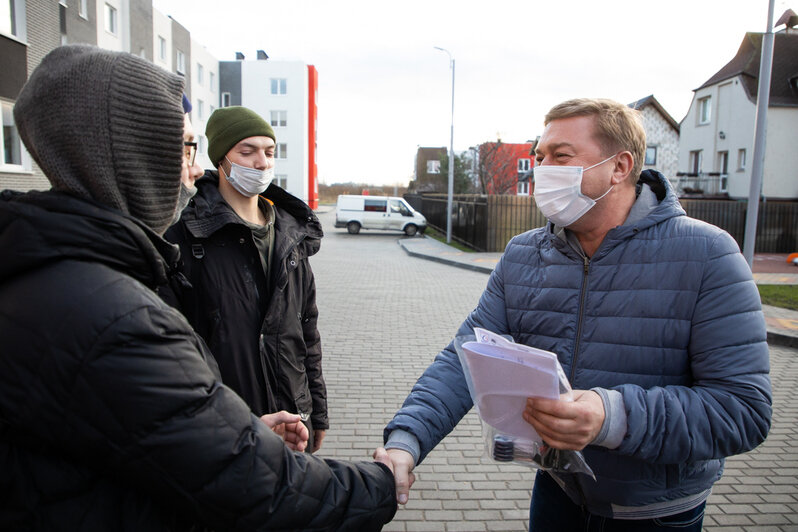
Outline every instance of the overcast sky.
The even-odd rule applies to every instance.
[[[455,58],[454,150],[458,152],[486,141],[522,142],[540,135],[544,113],[555,104],[572,97],[608,97],[627,104],[652,93],[677,121],[681,121],[691,105],[692,91],[733,58],[747,31],[762,32],[766,29],[769,0],[637,0],[473,1],[405,0],[397,3],[374,0],[153,0],[155,8],[178,21],[219,60],[234,60],[237,50],[254,60],[260,48],[274,60],[298,60],[315,65],[319,73],[318,165],[321,183],[352,181],[373,184],[405,184],[411,179],[417,146],[449,146],[451,112],[451,73],[448,56],[434,47],[447,48]],[[789,6],[796,10],[798,0],[775,0],[774,22]]]

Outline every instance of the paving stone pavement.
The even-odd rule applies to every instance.
[[[489,275],[409,256],[397,243],[405,238],[400,233],[362,231],[358,236],[333,227],[334,212],[319,212],[325,232],[320,253],[310,260],[316,276],[325,372],[328,389],[331,427],[318,456],[354,460],[369,460],[373,449],[382,444],[382,429],[398,408],[420,374],[449,340],[467,314],[475,307]],[[416,470],[417,479],[407,506],[399,509],[393,522],[386,526],[385,531],[449,531],[526,530],[534,471],[521,466],[496,465],[483,459],[479,420],[472,411]],[[798,531],[798,427],[798,400],[793,392],[798,386],[798,348],[771,347],[771,359],[774,390],[774,423],[767,441],[756,450],[728,460],[725,475],[712,492],[704,522],[706,531]]]

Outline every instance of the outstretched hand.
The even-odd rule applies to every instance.
[[[263,415],[260,419],[277,434],[282,437],[285,443],[290,449],[301,452],[306,449],[309,437],[309,433],[307,427],[303,424],[299,415],[290,413],[286,411],[281,411],[276,413]]]
[[[415,465],[412,455],[405,451],[398,449],[390,449],[386,450],[380,446],[374,453],[374,459],[388,466],[394,474],[398,503],[405,505],[408,501],[410,489],[415,480],[415,476],[412,472]]]

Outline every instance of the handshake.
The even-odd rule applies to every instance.
[[[415,479],[412,469],[416,466],[410,453],[397,449],[387,450],[381,447],[374,451],[373,456],[374,460],[388,467],[394,475],[396,485],[397,499],[400,504],[407,504],[409,491]],[[281,437],[290,449],[301,452],[306,449],[309,437],[308,428],[303,424],[299,415],[290,413],[286,411],[281,411],[276,413],[263,415],[260,419],[274,432]]]

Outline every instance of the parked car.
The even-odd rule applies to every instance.
[[[407,236],[412,236],[419,232],[423,233],[427,225],[426,217],[413,209],[404,199],[397,197],[350,195],[338,195],[335,227],[340,228],[346,227],[350,234],[358,234],[361,229],[402,230]]]

